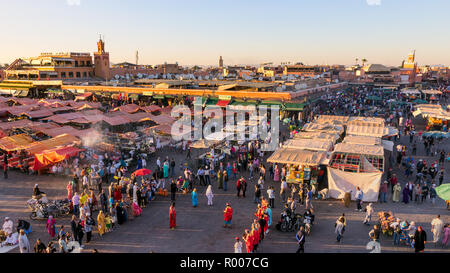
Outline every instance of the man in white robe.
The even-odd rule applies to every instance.
[[[440,215],[436,215],[438,216],[436,218],[432,220],[431,224],[432,226],[431,230],[433,234],[433,242],[436,243],[438,242],[442,234],[442,233],[444,226],[444,222],[440,219]]]

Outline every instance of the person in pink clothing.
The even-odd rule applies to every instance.
[[[278,165],[275,165],[274,174],[274,181],[277,182],[279,181],[280,175],[279,177],[280,173],[279,170]]]
[[[48,231],[48,232],[52,239],[54,238],[56,234],[55,230],[56,222],[54,218],[53,220],[53,216],[50,215],[48,219],[46,227]]]
[[[73,190],[72,181],[69,181],[69,182],[66,188],[67,188],[67,199],[72,200],[73,194]]]
[[[443,246],[448,246],[448,244],[450,240],[450,224],[446,224],[444,227],[443,233],[443,237],[442,242]]]

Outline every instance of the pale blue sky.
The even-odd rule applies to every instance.
[[[450,24],[450,0],[270,0],[126,0],[0,0],[0,16],[2,23],[0,45],[0,62],[11,62],[18,57],[36,56],[41,52],[92,52],[96,50],[96,42],[100,33],[105,35],[107,49],[113,62],[127,61],[134,62],[135,51],[139,49],[140,63],[153,64],[176,61],[184,65],[217,65],[219,55],[223,56],[225,64],[255,64],[266,62],[302,61],[311,64],[353,64],[356,57],[369,59],[369,63],[383,63],[387,65],[399,65],[411,50],[417,49],[417,61],[421,64],[450,64],[450,32],[448,28]],[[369,5],[367,1],[376,3],[380,5]]]

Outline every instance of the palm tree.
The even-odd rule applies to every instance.
[[[367,59],[363,58],[362,61],[362,66],[364,66],[364,65],[367,61]]]
[[[359,59],[358,58],[355,58],[356,64],[357,66]]]

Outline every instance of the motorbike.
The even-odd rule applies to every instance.
[[[31,199],[27,201],[27,205],[31,211],[30,215],[30,219],[35,220],[43,219],[47,219],[49,215],[51,215],[56,218],[57,217],[65,216],[70,214],[70,204],[68,200],[57,200],[50,202],[44,202],[41,200]]]
[[[299,214],[289,215],[285,212],[283,212],[281,216],[280,226],[280,230],[284,232],[287,231],[291,232],[299,229],[301,225],[302,221],[301,222],[302,216]]]

